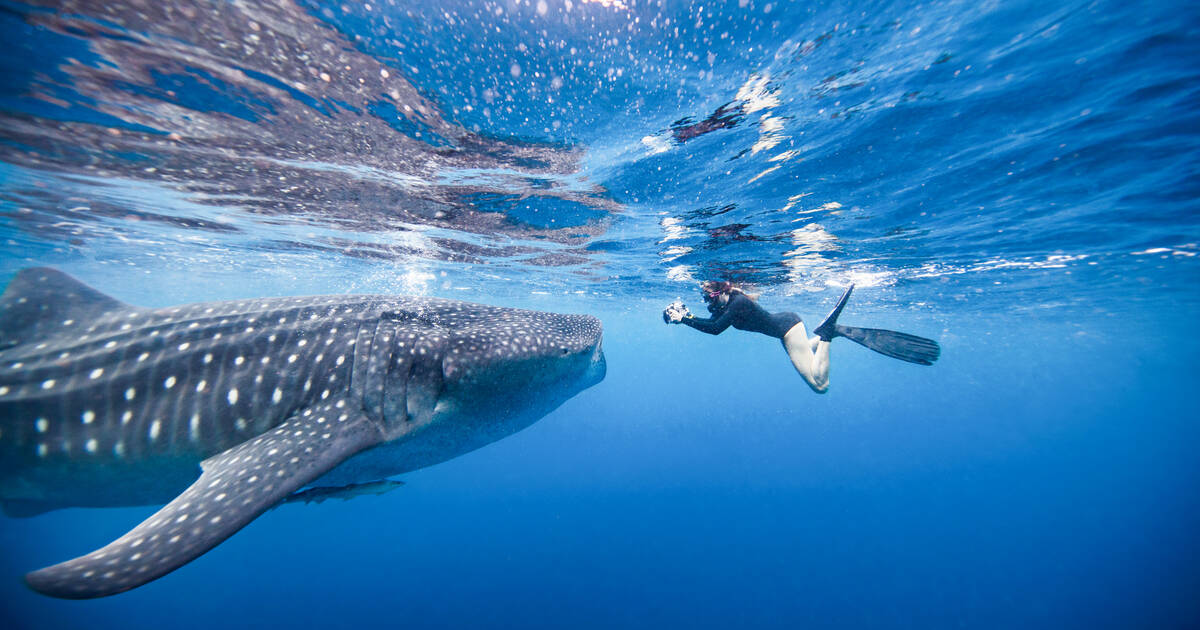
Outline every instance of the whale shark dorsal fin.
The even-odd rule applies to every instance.
[[[382,431],[361,412],[340,399],[304,409],[272,430],[201,462],[203,473],[186,491],[120,538],[95,552],[26,574],[26,582],[33,590],[55,597],[77,599],[101,597],[126,591],[169,573],[216,546],[285,497],[324,474],[349,457],[382,441]]]
[[[87,322],[109,311],[134,308],[92,288],[64,273],[51,268],[38,267],[25,269],[17,273],[0,298],[0,348],[10,347],[34,338],[52,335],[65,327],[64,322]]]

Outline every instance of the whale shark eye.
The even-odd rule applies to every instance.
[[[569,349],[568,348],[564,346],[565,347],[561,347],[561,354],[564,356],[568,354],[569,353]]]

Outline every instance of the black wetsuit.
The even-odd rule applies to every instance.
[[[770,313],[744,294],[734,293],[724,307],[715,304],[708,306],[714,317],[704,318],[686,317],[680,322],[700,331],[715,335],[719,334],[731,326],[740,330],[755,332],[782,339],[793,326],[801,321],[800,316],[792,312]]]

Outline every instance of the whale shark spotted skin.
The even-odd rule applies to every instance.
[[[593,317],[504,308],[436,298],[356,295],[244,300],[152,309],[126,305],[51,268],[20,271],[0,298],[0,505],[9,515],[30,515],[60,507],[168,504],[111,544],[81,557],[27,574],[26,581],[33,590],[59,598],[93,598],[119,593],[156,579],[196,558],[293,493],[307,488],[367,483],[444,461],[519,431],[605,376],[600,322]]]

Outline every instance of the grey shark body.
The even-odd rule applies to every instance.
[[[137,587],[194,559],[291,494],[308,486],[342,486],[370,482],[444,461],[520,430],[605,376],[600,323],[595,318],[489,306],[436,298],[381,296],[334,296],[246,300],[150,309],[123,304],[55,270],[40,268],[20,272],[0,299],[0,504],[10,515],[28,515],[61,507],[170,503],[120,539],[88,555],[28,574],[26,583],[39,592],[58,597],[85,598],[109,595]]]

